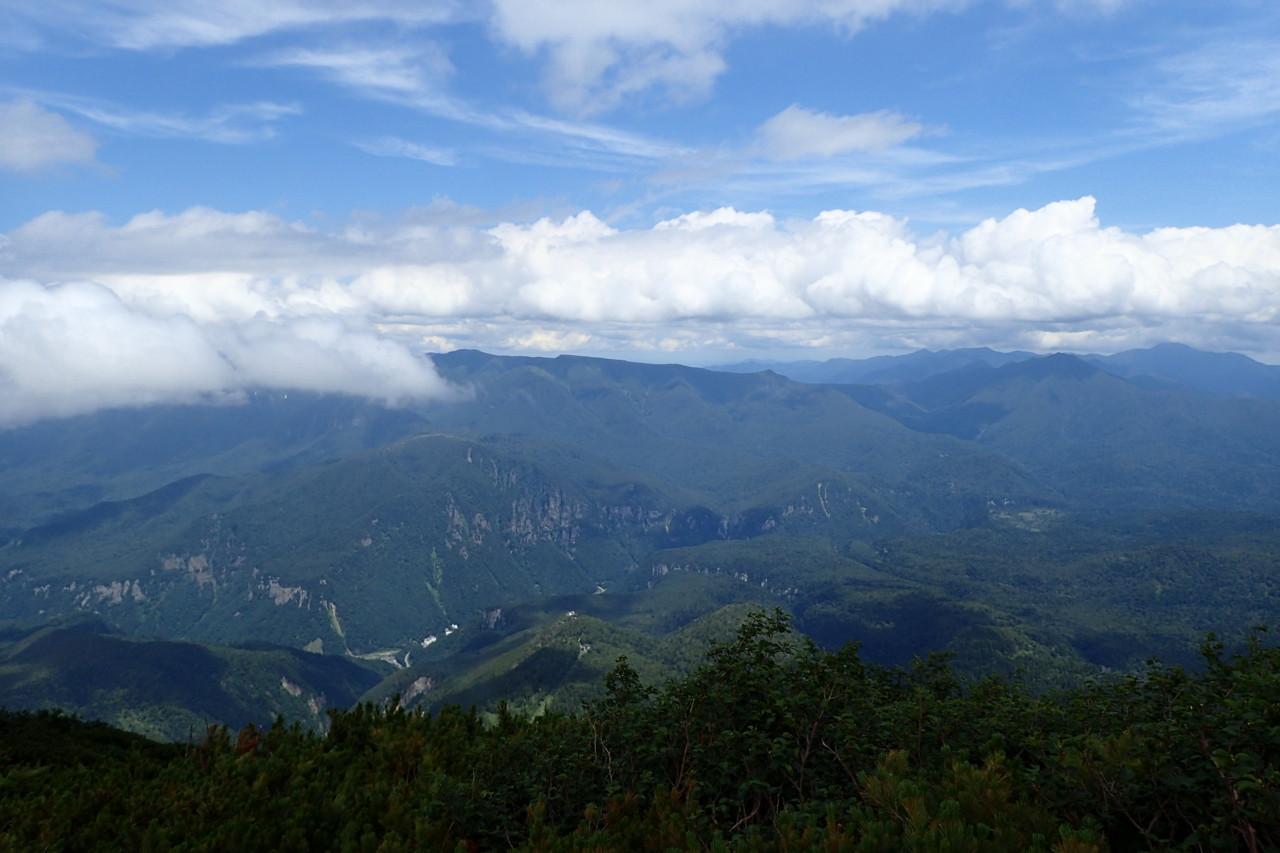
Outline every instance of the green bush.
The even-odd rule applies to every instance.
[[[165,747],[57,714],[0,714],[0,849],[205,851],[228,850],[495,850],[936,851],[1269,850],[1280,845],[1280,655],[1255,638],[1235,657],[1212,638],[1203,647],[1205,667],[1196,674],[1152,663],[1143,674],[1038,697],[1013,680],[962,680],[937,656],[894,670],[864,663],[853,646],[829,654],[791,633],[785,616],[778,612],[750,617],[732,642],[713,645],[703,665],[684,679],[646,686],[624,659],[607,675],[605,696],[576,714],[520,715],[503,706],[492,718],[451,706],[437,715],[368,703],[332,715],[327,736],[281,720],[268,729],[212,727],[198,743]]]

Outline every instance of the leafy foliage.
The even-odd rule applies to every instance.
[[[1096,683],[1055,695],[1034,696],[1014,681],[959,679],[941,658],[922,660],[905,669],[865,664],[852,646],[830,654],[791,633],[783,613],[753,614],[732,640],[713,645],[704,663],[687,677],[655,687],[623,660],[606,677],[606,694],[578,714],[517,715],[504,708],[491,720],[451,705],[436,715],[368,703],[333,715],[327,736],[279,720],[269,729],[212,727],[202,741],[174,753],[77,735],[78,762],[25,750],[0,750],[0,846],[14,849],[263,850],[531,850],[938,851],[1265,850],[1280,844],[1280,714],[1272,701],[1280,684],[1280,652],[1256,638],[1235,657],[1210,638],[1200,673],[1154,665],[1141,675]],[[42,730],[84,726],[56,716],[4,715],[4,734],[38,739]]]

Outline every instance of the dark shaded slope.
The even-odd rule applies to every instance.
[[[165,512],[208,479],[210,475],[196,475],[175,482],[141,496],[127,500],[102,502],[83,510],[66,513],[22,533],[18,544],[29,546],[83,533],[107,525],[139,525]]]
[[[324,726],[326,707],[348,707],[379,680],[380,675],[351,661],[280,647],[231,648],[125,637],[115,633],[99,620],[79,619],[18,632],[10,630],[0,644],[0,698],[9,711],[56,707],[159,739],[178,740],[202,736],[208,724],[222,723],[235,727],[251,722],[266,726],[280,713],[313,726]]]
[[[1042,632],[1068,638],[1071,646],[1088,663],[1120,670],[1135,668],[1152,655],[1173,663],[1193,666],[1206,632],[1213,631],[1229,642],[1237,642],[1258,625],[1280,625],[1280,589],[1275,580],[1276,555],[1280,552],[1280,517],[1274,514],[1184,512],[1137,516],[1102,514],[1077,521],[1052,517],[1034,525],[1015,518],[988,527],[885,543],[871,564],[898,573],[902,579],[945,591],[954,600],[996,603],[1008,613],[1018,613]]]

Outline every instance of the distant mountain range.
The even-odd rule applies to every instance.
[[[1280,366],[1264,364],[1240,354],[1205,352],[1182,344],[1166,343],[1146,349],[1131,350],[1109,355],[1085,355],[1079,357],[1107,372],[1148,388],[1192,391],[1219,396],[1247,396],[1280,399]],[[975,367],[996,367],[1042,357],[1025,351],[999,352],[984,347],[937,351],[921,350],[900,356],[879,356],[862,359],[837,358],[824,361],[750,361],[714,366],[714,370],[737,373],[752,373],[768,370],[796,381],[809,383],[887,385],[918,381]]]
[[[828,647],[858,640],[875,660],[897,664],[935,647],[954,650],[961,672],[1014,671],[1046,686],[1135,665],[1151,653],[1182,660],[1208,628],[1230,636],[1277,615],[1271,580],[1280,539],[1280,370],[1245,358],[1170,345],[1104,357],[961,350],[894,357],[714,370],[579,357],[509,357],[464,350],[433,357],[442,375],[471,391],[462,401],[393,411],[343,397],[261,393],[238,406],[171,406],[106,412],[0,431],[0,615],[12,627],[0,640],[0,701],[30,707],[56,702],[153,732],[160,718],[186,722],[217,709],[252,718],[297,711],[297,697],[406,696],[420,703],[518,701],[533,709],[589,696],[612,657],[625,652],[656,679],[687,664],[691,638],[726,636],[745,605],[787,607],[800,627]],[[126,668],[95,668],[125,692],[73,692],[77,643],[88,659],[171,660],[231,660],[244,643],[266,643],[250,664],[262,701],[225,699],[226,680],[194,680],[176,694]],[[329,659],[347,666],[343,690],[324,686]],[[94,630],[70,630],[63,620],[97,615]],[[12,675],[20,666],[41,667],[42,677]]]

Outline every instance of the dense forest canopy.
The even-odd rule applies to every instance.
[[[215,727],[190,744],[164,746],[50,712],[0,715],[0,844],[10,849],[257,850],[553,850],[932,851],[1271,850],[1280,843],[1280,653],[1257,635],[1236,655],[1209,637],[1198,672],[1152,663],[1139,674],[1037,696],[1014,680],[958,678],[938,656],[895,669],[865,663],[854,645],[830,654],[791,632],[785,615],[777,611],[751,615],[733,640],[713,645],[704,663],[684,679],[646,685],[624,659],[606,676],[606,695],[577,713],[515,714],[504,706],[490,716],[452,706],[435,715],[372,703],[333,713],[327,736],[282,720],[268,729]]]

